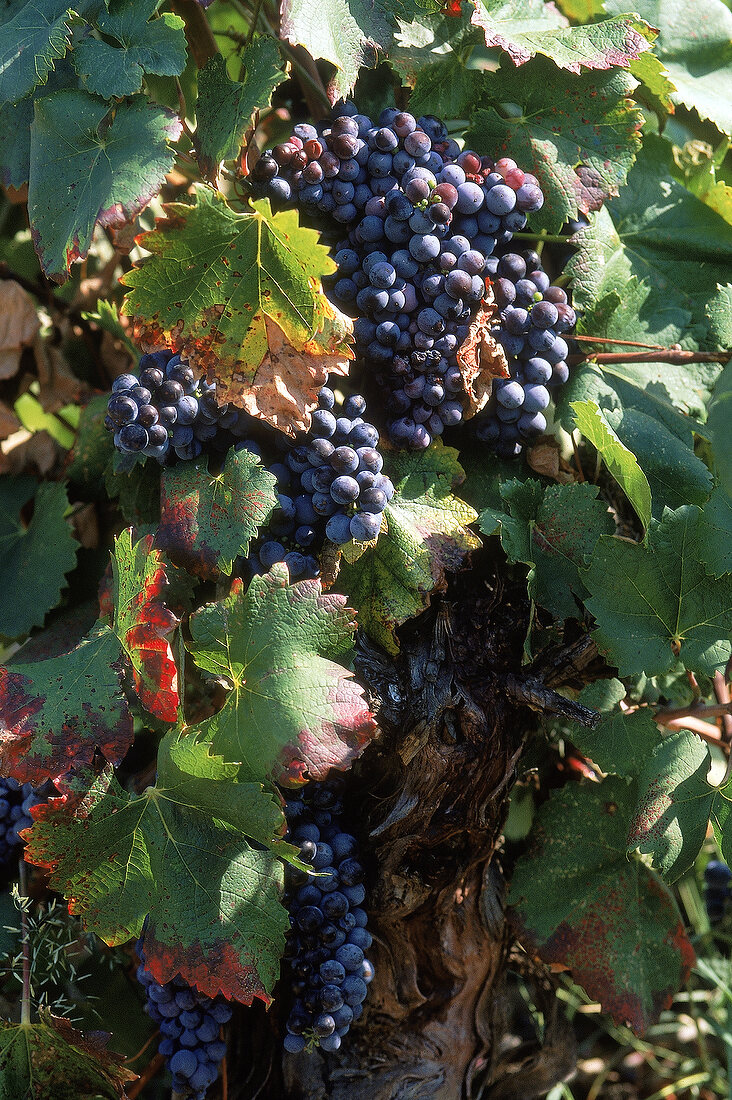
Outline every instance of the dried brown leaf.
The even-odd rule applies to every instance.
[[[33,298],[14,280],[7,280],[0,283],[0,379],[9,379],[17,373],[23,348],[31,344],[40,327],[40,323]]]
[[[21,423],[15,414],[4,402],[0,401],[0,440],[5,440],[15,432],[21,428]]]
[[[492,291],[489,285],[484,300],[470,324],[468,335],[456,353],[458,367],[460,368],[468,401],[464,414],[465,419],[469,419],[482,409],[489,399],[494,378],[507,378],[510,374],[505,354],[502,347],[491,333],[491,325],[494,321],[497,313]]]

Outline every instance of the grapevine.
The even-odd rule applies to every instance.
[[[732,871],[732,455],[729,426],[732,284],[730,15],[722,0],[683,0],[669,12],[533,0],[520,12],[496,1],[362,5],[339,0],[211,0],[167,5],[128,0],[71,12],[16,0],[0,16],[0,834],[3,1022],[0,1026],[0,1093],[19,1097],[328,1100],[464,1100],[513,1095],[592,1100],[626,1084],[629,1098],[728,1095],[728,937]]]

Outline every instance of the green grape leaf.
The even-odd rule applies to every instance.
[[[6,1020],[0,1022],[0,1100],[46,1100],[50,1097],[93,1097],[97,1100],[126,1100],[126,1083],[139,1079],[137,1075],[124,1066],[125,1056],[104,1049],[110,1037],[108,1033],[97,1031],[86,1034],[74,1028],[67,1018],[52,1016],[48,1009],[40,1008],[38,1022],[33,1024],[15,1024]]]
[[[177,671],[168,637],[178,624],[176,616],[165,606],[164,599],[168,582],[164,562],[159,550],[153,549],[153,535],[148,535],[133,544],[132,529],[128,528],[116,539],[112,559],[112,597],[114,609],[113,628],[132,667],[134,686],[142,707],[165,722],[176,722],[179,702]]]
[[[473,114],[466,142],[479,151],[494,156],[509,154],[525,169],[535,173],[545,195],[544,208],[531,216],[532,228],[557,232],[567,220],[600,207],[624,183],[641,144],[640,133],[644,115],[630,97],[636,82],[623,70],[571,76],[541,57],[524,70],[505,66],[495,73],[484,75],[479,103],[487,99],[518,104],[521,110],[517,116],[504,117],[493,107],[479,107]]]
[[[0,763],[4,774],[11,774],[19,780],[39,786],[48,778],[54,779],[69,769],[90,764],[97,747],[109,762],[120,763],[132,742],[133,726],[122,685],[125,662],[119,640],[108,625],[98,622],[72,650],[47,659],[25,664],[23,649],[9,667],[0,669]]]
[[[5,104],[0,110],[0,181],[6,187],[20,189],[28,182],[30,153],[30,127],[33,119],[34,97],[29,95],[16,104]]]
[[[322,593],[318,581],[304,581],[290,586],[286,566],[277,564],[266,576],[253,578],[245,594],[240,581],[235,581],[230,598],[202,609],[190,617],[191,642],[189,648],[197,665],[232,686],[222,709],[201,726],[217,753],[241,763],[240,778],[259,781],[270,775],[278,781],[289,783],[323,779],[330,768],[347,769],[371,741],[377,729],[360,687],[340,662],[351,660],[355,617],[343,596]]]
[[[613,679],[595,682],[585,686],[579,694],[577,702],[603,713],[603,719],[594,730],[572,723],[570,736],[574,745],[604,772],[629,777],[638,776],[645,766],[650,754],[662,738],[649,708],[640,708],[627,714],[616,706],[625,697],[626,689],[620,681]]]
[[[247,555],[250,543],[277,505],[276,478],[265,469],[258,458],[246,449],[239,451],[230,448],[219,474],[210,474],[206,457],[194,462],[183,462],[164,468],[161,480],[161,514],[155,544],[168,553],[173,561],[200,576],[209,578],[231,573],[236,555]]]
[[[714,577],[719,578],[725,574],[732,573],[732,499],[722,488],[718,487],[713,491],[702,512],[700,524],[701,559],[705,567]]]
[[[483,81],[481,74],[476,70],[467,68],[455,51],[451,52],[419,68],[409,102],[409,110],[417,117],[423,114],[436,114],[447,119],[468,117],[471,107],[480,98]]]
[[[283,0],[280,15],[280,33],[285,40],[295,45],[304,45],[313,58],[322,58],[332,63],[337,70],[330,89],[330,96],[333,101],[347,94],[353,89],[361,67],[373,67],[377,64],[378,51],[386,48],[391,43],[394,28],[389,17],[389,8],[395,6],[387,0],[377,0],[371,3],[366,0],[324,0],[316,9],[310,0]],[[400,6],[400,10],[410,7],[417,13],[419,6],[408,1]]]
[[[714,296],[712,296],[707,305],[706,310],[710,323],[712,334],[717,346],[721,350],[732,348],[732,284],[728,283],[724,285],[718,285]]]
[[[717,296],[717,285],[727,283],[732,262],[732,227],[671,175],[668,165],[669,147],[665,140],[648,134],[624,188],[574,239],[579,249],[566,267],[573,284],[573,300],[580,312],[579,331],[585,334],[667,345],[677,342],[690,351],[717,344],[707,312],[708,303]],[[680,367],[667,364],[615,364],[604,367],[607,374],[629,378],[641,389],[651,383],[657,392],[667,391],[675,405],[693,415],[700,415],[719,368],[714,364],[694,364]]]
[[[14,16],[0,27],[0,108],[6,104],[17,104],[36,87],[45,83],[57,60],[63,58],[70,43],[72,10],[63,0],[28,0]]]
[[[645,52],[631,62],[630,67],[631,75],[642,83],[649,93],[657,99],[663,109],[669,113],[674,113],[673,95],[675,88],[666,67],[655,52]]]
[[[342,561],[338,582],[358,611],[360,626],[392,655],[399,651],[396,628],[429,606],[431,594],[445,586],[447,573],[462,569],[470,551],[480,547],[480,540],[465,527],[477,518],[475,511],[452,493],[464,479],[464,472],[459,464],[457,451],[437,441],[427,451],[418,453],[389,453],[384,466],[397,491],[385,509],[386,523],[375,546],[371,547],[353,564]]]
[[[82,410],[76,437],[66,470],[69,480],[82,489],[86,499],[90,496],[94,498],[103,497],[105,493],[104,476],[114,454],[113,435],[103,426],[109,399],[109,394],[101,394],[91,398]]]
[[[724,666],[732,653],[732,578],[728,575],[712,584],[701,563],[703,559],[701,512],[696,506],[684,506],[674,511],[666,511],[661,522],[650,527],[647,548],[615,537],[600,537],[584,581],[592,596],[585,604],[599,624],[594,636],[599,647],[619,669],[621,675],[645,674],[651,676],[674,670],[679,659],[687,670],[709,676]]]
[[[157,782],[138,795],[124,791],[108,766],[100,775],[83,773],[60,782],[62,795],[35,809],[33,827],[27,834],[26,859],[50,871],[50,885],[70,900],[70,911],[109,945],[120,944],[140,934],[146,915],[145,950],[147,967],[161,983],[179,974],[208,996],[223,995],[250,1005],[256,996],[267,1002],[278,975],[288,917],[282,904],[283,870],[278,854],[289,857],[293,849],[277,838],[284,830],[284,816],[275,796],[264,791],[258,783],[234,783],[235,765],[225,765],[204,742],[181,745],[181,735],[172,731],[159,744]],[[183,768],[195,760],[195,776]]]
[[[8,639],[18,638],[28,634],[32,628],[42,626],[47,612],[58,605],[67,575],[76,565],[77,544],[65,517],[68,501],[64,484],[48,482],[38,485],[31,477],[0,477],[0,584],[3,595],[0,605],[0,635]],[[32,518],[26,523],[22,511],[34,497]]]
[[[136,527],[158,524],[160,516],[160,500],[161,466],[153,461],[135,464],[131,469],[117,468],[117,459],[123,457],[115,450],[112,461],[105,472],[105,489],[110,498],[116,498],[126,524]]]
[[[506,50],[515,66],[522,66],[537,54],[545,54],[559,68],[577,73],[583,68],[603,70],[628,65],[631,60],[650,48],[646,28],[630,16],[613,18],[582,26],[568,26],[567,21],[553,5],[540,0],[475,0],[475,11],[470,22],[484,30],[486,46]]]
[[[672,95],[673,102],[696,110],[701,118],[710,120],[723,132],[732,133],[732,14],[722,0],[677,0],[670,6],[658,0],[638,0],[633,5],[634,11],[660,31],[654,50],[666,67],[675,89]],[[624,9],[623,0],[605,0],[608,13]]]
[[[720,480],[728,495],[732,495],[732,434],[729,430],[730,418],[732,411],[732,359],[725,367],[717,380],[709,406],[709,416],[706,428],[711,438],[716,466]]]
[[[716,789],[706,780],[711,764],[709,750],[695,734],[682,730],[664,737],[647,758],[644,768],[639,777],[637,802],[628,830],[628,851],[637,850],[652,857],[653,864],[668,882],[673,883],[692,867],[704,841],[711,816],[723,826],[727,819],[732,797],[732,782]]]
[[[133,95],[141,90],[144,73],[176,77],[182,72],[186,61],[186,43],[183,19],[167,12],[152,20],[160,0],[112,0],[109,12],[102,7],[94,19],[95,27],[105,38],[85,37],[76,44],[72,54],[72,60],[86,90],[107,99]],[[112,45],[107,39],[112,39],[119,45]]]
[[[480,514],[479,527],[487,535],[499,528],[503,548],[510,560],[523,562],[530,566],[528,585],[531,597],[559,618],[579,617],[580,613],[572,593],[581,598],[586,594],[579,570],[587,566],[599,536],[614,533],[615,525],[604,503],[597,500],[598,488],[589,484],[545,486],[534,480],[512,480],[500,485],[505,510],[487,509]]]
[[[158,192],[174,160],[170,145],[181,133],[181,124],[170,110],[151,104],[142,96],[116,105],[112,111],[108,103],[83,91],[64,90],[37,100],[31,134],[31,164],[28,204],[34,242],[44,272],[58,283],[67,280],[71,262],[86,257],[95,225],[118,227],[133,219]]]
[[[211,189],[198,187],[194,205],[166,204],[167,218],[140,239],[143,246],[153,254],[141,266],[122,277],[129,290],[122,311],[133,317],[136,336],[146,346],[171,346],[216,380],[219,399],[233,403],[287,431],[310,426],[305,409],[313,406],[329,372],[344,374],[350,354],[343,342],[353,325],[330,305],[322,290],[321,277],[334,273],[335,265],[315,231],[300,225],[295,210],[272,214],[267,201],[257,202],[253,213],[237,214]]]
[[[273,38],[264,36],[254,40],[243,52],[241,61],[244,77],[242,81],[233,81],[229,78],[223,56],[215,54],[198,73],[198,99],[196,107],[197,127],[194,140],[200,170],[204,177],[215,183],[221,161],[235,157],[254,110],[268,105],[273,90],[285,79],[278,46]]]
[[[650,523],[652,498],[649,483],[634,454],[620,440],[595,402],[585,401],[572,403],[576,426],[585,438],[595,446],[613,477],[624,490],[646,531]]]
[[[571,783],[553,794],[540,809],[531,834],[529,851],[516,864],[508,899],[510,917],[523,941],[547,963],[560,963],[570,968],[574,979],[618,1023],[627,1023],[640,1034],[671,1005],[674,995],[688,978],[695,956],[669,888],[639,859],[627,859],[626,831],[632,808],[633,790],[623,778],[611,777],[600,783]]]

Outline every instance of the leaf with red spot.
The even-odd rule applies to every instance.
[[[22,648],[13,664],[0,670],[0,769],[22,782],[29,781],[36,786],[67,771],[90,763],[97,746],[108,761],[118,763],[132,743],[133,731],[132,720],[121,684],[125,661],[119,640],[109,625],[98,622],[71,651],[45,660],[24,664]]]
[[[616,67],[626,67],[643,52],[650,49],[650,27],[631,16],[623,15],[580,26],[571,26],[553,3],[542,0],[475,0],[475,10],[470,22],[484,30],[486,46],[499,47],[507,52],[515,66],[523,65],[537,54],[545,54],[560,68],[577,73],[583,68],[604,70]]]
[[[336,267],[315,231],[300,225],[295,210],[272,214],[267,200],[255,203],[253,212],[235,213],[221,196],[201,186],[195,190],[194,205],[175,203],[165,205],[166,219],[140,238],[140,244],[152,253],[143,265],[122,277],[129,290],[122,311],[133,318],[135,334],[145,348],[172,346],[217,383],[217,395],[289,432],[309,427],[309,412],[328,373],[345,374],[353,352],[345,345],[353,324],[327,300],[320,281]]]
[[[628,831],[628,848],[651,856],[654,865],[668,882],[675,882],[692,867],[706,836],[710,818],[717,842],[726,861],[732,858],[732,782],[728,780],[718,787],[708,781],[712,760],[709,750],[696,734],[682,730],[663,738],[646,758],[644,768],[639,777],[639,793]]]
[[[37,99],[31,131],[30,172],[28,208],[34,244],[46,276],[62,283],[69,277],[70,264],[87,256],[95,226],[118,227],[134,219],[158,192],[175,159],[171,145],[181,134],[181,123],[170,110],[151,103],[142,95],[113,104],[79,89],[68,89]]]
[[[487,536],[500,531],[502,546],[511,561],[529,564],[529,592],[536,601],[562,619],[581,615],[573,594],[581,598],[587,594],[580,573],[589,563],[600,535],[615,534],[615,524],[605,504],[597,499],[599,488],[588,483],[569,485],[544,485],[530,479],[526,481],[513,480],[501,483],[500,490],[505,510],[487,508],[480,514],[480,528]]]
[[[509,895],[510,917],[522,942],[548,963],[559,963],[571,969],[573,979],[619,1023],[627,1023],[640,1034],[668,1007],[688,977],[695,958],[673,896],[659,877],[638,858],[627,859],[626,848],[627,825],[633,811],[634,787],[613,776],[600,783],[571,783],[551,796],[538,813],[528,851],[516,864]]]
[[[600,207],[625,181],[641,143],[642,111],[630,98],[636,83],[628,73],[618,70],[570,76],[544,58],[538,58],[524,70],[504,65],[498,73],[485,74],[475,101],[476,107],[466,139],[475,149],[495,157],[510,156],[525,170],[535,174],[545,195],[544,208],[530,216],[531,228],[557,232],[567,220]],[[504,117],[494,107],[482,108],[484,101],[516,103],[521,113]]]
[[[207,460],[180,463],[163,469],[161,484],[161,518],[155,544],[166,551],[174,562],[207,579],[231,573],[235,556],[247,554],[250,542],[276,506],[276,478],[265,469],[257,457],[247,450],[237,451],[230,449],[220,473],[209,475]]]
[[[80,773],[59,784],[63,795],[33,809],[34,826],[26,832],[26,859],[49,870],[51,887],[68,897],[70,911],[111,946],[139,935],[149,913],[145,944],[147,964],[157,980],[164,983],[178,973],[210,997],[220,993],[249,1005],[256,996],[267,1002],[278,975],[288,917],[282,904],[284,859],[291,859],[295,849],[281,840],[285,820],[276,796],[263,790],[261,784],[233,782],[239,767],[211,754],[209,744],[171,730],[159,745],[157,783],[138,794],[124,791],[108,766],[101,774]]]
[[[136,1074],[125,1067],[125,1056],[106,1050],[110,1035],[104,1032],[84,1033],[75,1029],[67,1019],[53,1016],[46,1008],[40,1008],[38,1022],[16,1024],[7,1020],[0,1023],[0,1076],[2,1097],[15,1100],[46,1100],[50,1097],[94,1097],[100,1100],[123,1100],[127,1095],[125,1084],[138,1079]]]
[[[153,549],[153,535],[148,535],[133,545],[132,529],[128,528],[116,539],[112,560],[114,615],[113,628],[132,667],[135,690],[141,703],[148,711],[164,721],[176,722],[178,703],[177,671],[170,644],[166,637],[177,627],[178,619],[164,604],[167,580],[164,562],[160,551]]]
[[[396,628],[425,609],[433,592],[446,586],[446,571],[456,571],[465,566],[469,552],[480,547],[480,540],[465,526],[478,518],[476,512],[452,492],[465,478],[456,449],[444,446],[438,439],[427,451],[387,453],[385,468],[395,487],[395,494],[385,509],[385,522],[378,540],[353,563],[342,560],[338,582],[356,608],[360,626],[390,653],[395,654],[399,650]]]
[[[363,692],[340,662],[350,660],[356,621],[343,596],[322,593],[319,581],[305,581],[289,585],[286,565],[277,565],[265,577],[254,577],[246,594],[237,580],[228,599],[205,607],[190,618],[190,651],[199,667],[232,687],[222,709],[199,728],[223,757],[242,763],[240,777],[256,781],[270,775],[279,782],[294,783],[306,779],[322,780],[330,768],[347,769],[374,736],[376,727]]]

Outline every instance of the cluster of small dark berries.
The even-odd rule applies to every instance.
[[[223,997],[210,998],[199,993],[180,977],[163,984],[157,983],[145,966],[144,940],[140,938],[135,946],[140,961],[136,977],[145,990],[146,1000],[145,1011],[159,1026],[162,1037],[158,1047],[173,1077],[173,1091],[191,1100],[204,1100],[206,1092],[218,1076],[218,1068],[226,1052],[226,1044],[221,1038],[221,1027],[231,1019],[232,1009]]]
[[[0,778],[0,868],[4,875],[18,869],[13,867],[22,853],[24,842],[19,833],[25,829],[31,827],[33,823],[30,813],[31,807],[44,800],[44,794],[32,787],[31,783],[19,784],[14,778]]]
[[[708,917],[711,924],[718,924],[724,917],[726,903],[732,896],[732,869],[724,862],[712,859],[708,862],[704,871],[704,899]]]
[[[299,872],[289,872],[289,906],[291,929],[284,954],[294,1001],[288,1020],[284,1048],[294,1054],[318,1045],[325,1051],[337,1051],[351,1024],[361,1016],[368,986],[375,972],[365,955],[372,943],[363,906],[365,871],[358,858],[358,841],[342,828],[342,781],[335,780],[322,783],[309,783],[299,795],[288,792],[285,808],[290,840],[299,847],[301,859],[320,874],[313,878]]]

